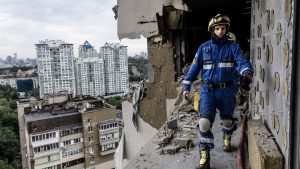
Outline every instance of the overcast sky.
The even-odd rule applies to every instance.
[[[127,39],[119,40],[117,34],[117,22],[114,18],[114,14],[112,8],[117,2],[117,0],[0,0],[0,57],[3,58],[14,53],[18,53],[18,58],[34,58],[36,57],[34,44],[36,44],[41,40],[49,39],[50,40],[64,40],[65,42],[74,44],[74,52],[75,56],[78,56],[78,46],[83,44],[87,39],[95,48],[99,53],[99,48],[107,42],[110,43],[114,43],[118,42],[124,45],[128,46],[128,55],[131,56],[146,50],[146,39],[132,40]]]

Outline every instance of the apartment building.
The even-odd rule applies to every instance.
[[[107,169],[114,168],[114,161],[113,156],[119,140],[119,129],[116,117],[116,109],[103,101],[90,96],[76,97],[74,98],[70,95],[62,95],[52,96],[48,95],[44,100],[22,100],[18,102],[18,114],[20,130],[20,135],[22,159],[23,168],[34,169],[61,169],[65,168],[80,169],[98,169],[103,168]]]
[[[40,98],[43,98],[47,94],[51,94],[58,93],[62,91],[75,95],[75,85],[74,66],[74,62],[73,45],[60,40],[44,40],[39,42],[36,46],[36,50],[38,70],[40,91]]]
[[[95,48],[94,50],[94,46],[93,46],[87,41],[85,41],[84,44],[79,46],[78,50],[79,58],[86,57],[99,57],[99,55],[96,50]]]
[[[26,86],[26,82],[29,81],[30,81],[32,89],[33,88],[37,88],[38,86],[38,81],[37,77],[30,77],[20,78],[11,77],[7,77],[3,78],[0,78],[0,85],[8,85],[12,87],[17,89],[18,91],[20,88],[24,88],[24,86],[21,86],[24,82]]]
[[[102,59],[94,48],[87,40],[83,45],[80,45],[79,50],[79,56],[80,57],[75,60],[75,74],[76,80],[75,78],[76,86],[76,94],[79,95],[103,96],[105,95],[105,77],[104,62],[103,57]]]
[[[105,71],[106,89],[106,93],[108,94],[121,93],[127,88],[129,84],[128,79],[128,69],[127,50],[127,46],[124,46],[118,43],[106,43],[105,45],[100,48],[100,56],[103,57],[105,64]]]

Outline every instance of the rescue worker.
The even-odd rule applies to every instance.
[[[200,136],[198,144],[200,152],[200,157],[199,168],[205,169],[210,167],[210,152],[214,147],[214,137],[211,131],[212,126],[215,119],[216,112],[216,108],[218,108],[223,126],[222,130],[223,132],[223,150],[228,153],[231,149],[231,134],[237,129],[237,125],[233,117],[236,102],[236,98],[238,75],[239,74],[251,81],[253,74],[253,69],[251,63],[245,59],[239,45],[233,42],[228,40],[228,36],[225,36],[228,32],[230,25],[230,20],[227,15],[218,14],[210,20],[208,26],[208,31],[212,33],[211,39],[200,46],[197,51],[191,67],[188,72],[183,83],[183,96],[188,98],[191,85],[194,80],[196,80],[198,73],[200,72],[202,80],[202,84],[199,92],[201,96],[199,102],[199,124]]]
[[[228,40],[233,42],[236,43],[236,36],[233,34],[235,33],[229,32],[226,34]]]

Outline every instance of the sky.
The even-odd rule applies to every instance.
[[[74,48],[74,54],[76,58],[78,55],[78,47],[88,40],[93,47],[99,52],[100,47],[107,43],[119,43],[128,46],[128,54],[130,57],[143,51],[147,51],[147,44],[145,38],[135,40],[123,39],[120,41],[117,35],[117,22],[114,18],[113,6],[117,4],[117,0],[0,0],[0,57],[5,58],[9,55],[13,56],[13,54],[17,52],[18,58],[35,58],[36,56],[35,45],[41,40],[49,39],[50,40],[62,40],[68,43],[72,43]]]

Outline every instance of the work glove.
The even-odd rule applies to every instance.
[[[249,74],[243,74],[240,78],[240,85],[241,89],[248,91],[250,90],[250,85],[252,81],[252,76]]]

